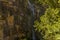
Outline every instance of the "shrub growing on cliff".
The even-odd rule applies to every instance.
[[[41,38],[44,38],[46,40],[58,40],[59,39],[60,40],[60,16],[59,11],[60,13],[59,9],[60,10],[59,8],[53,9],[55,8],[48,8],[47,10],[46,8],[45,14],[40,17],[40,22],[36,21],[35,20],[35,25],[33,25],[37,28],[35,29],[40,32],[41,30],[41,34],[43,37]]]
[[[40,17],[40,22],[36,20],[35,22],[35,25],[34,26],[36,29],[35,30],[41,33],[40,34],[42,34],[39,36],[44,39],[43,40],[60,40],[60,6],[59,5],[60,5],[60,0],[45,0],[45,1],[44,0],[38,0],[39,3],[43,5],[47,5],[48,6],[48,8],[47,7],[45,12],[44,15],[43,15]],[[41,35],[43,35],[41,36]]]

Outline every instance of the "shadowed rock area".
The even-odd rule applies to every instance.
[[[37,33],[35,32],[34,28],[33,28],[34,22],[35,20],[39,20],[40,15],[42,15],[43,13],[42,11],[45,11],[45,7],[42,6],[42,5],[39,4],[40,6],[37,5],[37,3],[34,2],[32,3],[30,2],[30,0],[2,0],[0,1],[0,34],[1,36],[0,36],[0,40],[38,40]],[[29,2],[32,4],[30,5]],[[41,9],[40,8],[41,8]],[[40,11],[41,10],[41,11]]]

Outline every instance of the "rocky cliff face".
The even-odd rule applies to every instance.
[[[1,34],[0,39],[3,40],[24,40],[24,39],[28,40],[32,40],[32,26],[34,25],[31,24],[32,22],[31,23],[32,19],[31,13],[32,15],[32,13],[28,6],[29,4],[28,5],[28,0],[1,0],[0,3],[0,29],[1,27],[0,32],[0,36]],[[40,11],[40,6],[37,7],[36,3],[35,5],[34,3],[35,12],[34,10],[35,16],[34,16],[36,21],[36,19],[39,19],[40,13],[39,9]],[[43,6],[43,8],[44,8],[44,7]],[[43,9],[42,8],[42,10],[43,10]]]

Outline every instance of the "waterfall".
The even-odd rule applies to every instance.
[[[28,3],[29,7],[28,5],[29,9],[33,12],[32,13],[34,17],[34,5],[29,2],[31,1],[28,0]]]
[[[31,12],[32,20],[31,18],[32,22],[31,20],[32,26],[32,40],[36,40],[35,32],[34,29],[33,24],[34,26],[34,13],[35,15],[34,10],[34,5],[29,2],[31,1],[28,0],[28,8],[31,10],[32,14]]]

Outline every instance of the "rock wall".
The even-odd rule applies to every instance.
[[[32,26],[34,26],[30,23],[33,23],[30,21],[32,21],[31,17],[32,19],[31,13],[32,13],[28,6],[28,0],[1,0],[0,3],[0,29],[1,27],[0,32],[0,36],[1,34],[0,39],[3,40],[24,40],[24,39],[28,40],[32,40],[31,36],[32,38]],[[40,13],[40,6],[36,7],[38,5],[34,4],[35,10],[35,20],[39,19]],[[43,6],[43,8],[44,8],[44,7]]]

